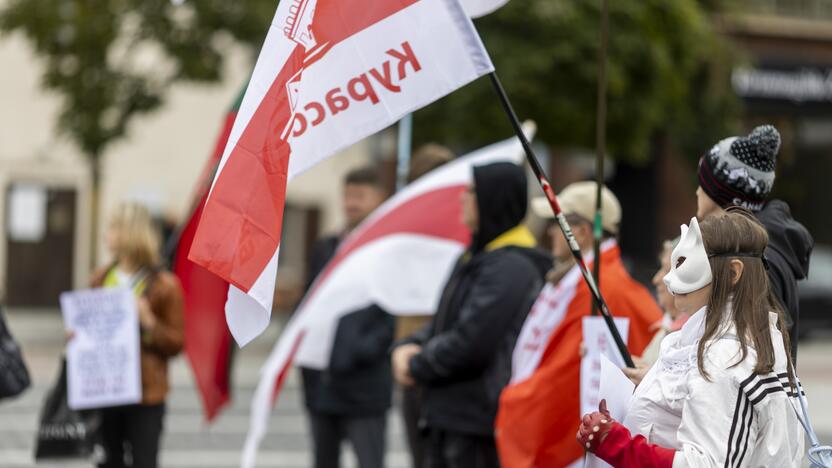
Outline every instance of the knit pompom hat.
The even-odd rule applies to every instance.
[[[761,210],[772,189],[775,177],[775,163],[781,140],[778,132],[772,125],[764,125],[755,128],[747,137],[732,137],[724,139],[718,143],[705,155],[700,160],[698,172],[700,188],[721,207],[740,206],[755,211]]]

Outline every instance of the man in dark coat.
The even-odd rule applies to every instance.
[[[319,468],[339,468],[342,441],[346,439],[351,443],[361,468],[382,468],[384,464],[386,415],[391,405],[392,378],[388,353],[393,341],[395,319],[378,306],[373,305],[342,316],[337,326],[329,367],[324,371],[302,368],[305,401],[309,416],[314,446],[314,467]],[[345,180],[343,207],[347,223],[346,230],[339,235],[323,238],[315,245],[310,258],[307,291],[331,259],[344,236],[355,227],[384,201],[385,193],[377,173],[368,167],[349,172]]]
[[[511,163],[496,163],[474,168],[474,183],[462,198],[462,218],[474,233],[470,249],[460,258],[445,287],[436,314],[426,328],[401,342],[392,355],[395,378],[403,385],[420,384],[424,389],[421,424],[428,433],[429,445],[425,466],[432,468],[487,468],[499,466],[494,439],[494,424],[500,392],[510,379],[512,354],[515,342],[529,309],[542,286],[544,276],[552,261],[549,255],[535,248],[534,236],[521,224],[527,212],[527,182],[523,169]]]
[[[779,200],[767,200],[774,183],[776,158],[780,145],[780,135],[772,125],[764,125],[754,129],[748,137],[730,137],[719,142],[700,160],[698,172],[699,186],[697,193],[698,210],[696,215],[699,219],[719,213],[730,206],[739,206],[753,211],[768,232],[769,244],[765,252],[769,267],[768,274],[772,289],[787,315],[792,356],[796,361],[799,318],[798,281],[807,278],[810,257],[814,242],[806,228],[793,219],[787,204]]]

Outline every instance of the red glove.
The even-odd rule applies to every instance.
[[[610,415],[606,407],[606,400],[601,400],[599,407],[599,412],[594,412],[590,414],[584,415],[577,436],[578,443],[587,451],[594,452],[597,450],[598,446],[606,437],[615,422]]]
[[[671,468],[676,451],[648,443],[641,434],[633,437],[625,427],[612,419],[606,408],[606,403],[603,399],[599,406],[599,411],[584,416],[577,438],[579,443],[586,449],[616,468]]]

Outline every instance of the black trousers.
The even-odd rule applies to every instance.
[[[500,465],[494,438],[490,436],[478,436],[431,429],[429,436],[429,445],[424,468],[499,468]]]
[[[401,408],[409,447],[411,455],[413,468],[422,468],[424,464],[427,441],[424,432],[420,426],[420,422],[422,401],[422,388],[418,386],[402,387],[402,406]]]
[[[384,468],[386,414],[377,416],[359,417],[311,413],[309,415],[314,447],[314,468],[340,468],[341,445],[344,440],[348,440],[352,446],[357,458],[360,468]]]
[[[158,454],[165,410],[165,404],[161,403],[156,405],[131,405],[107,408],[102,409],[102,418],[100,432],[105,458],[104,462],[99,464],[98,468],[158,468]]]

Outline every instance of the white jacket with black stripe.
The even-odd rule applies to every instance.
[[[728,324],[706,348],[704,359],[709,379],[702,377],[697,366],[697,347],[704,330],[706,311],[704,307],[691,317],[680,331],[670,334],[663,340],[659,359],[638,386],[633,396],[624,424],[634,434],[644,435],[650,443],[676,450],[672,467],[799,467],[803,456],[804,433],[794,409],[800,405],[788,381],[787,362],[776,314],[770,313],[770,330],[775,353],[775,364],[771,374],[755,375],[756,351],[749,345],[747,356],[741,361],[740,347],[733,324]]]

